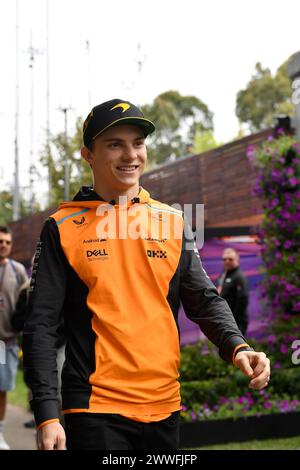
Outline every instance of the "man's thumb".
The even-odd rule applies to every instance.
[[[242,372],[250,378],[253,376],[253,370],[250,365],[248,358],[244,357],[243,358],[237,359],[236,364]]]

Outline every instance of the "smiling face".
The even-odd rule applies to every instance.
[[[144,135],[142,129],[136,126],[130,125],[119,125],[110,128],[94,140],[92,150],[85,147],[81,150],[82,157],[91,165],[94,176],[94,186],[96,191],[102,196],[114,197],[119,194],[137,195],[139,190],[139,179],[144,169],[147,159],[147,154]]]

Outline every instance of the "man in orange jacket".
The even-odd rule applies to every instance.
[[[94,187],[83,187],[71,202],[64,202],[45,223],[37,250],[30,297],[30,311],[24,330],[24,364],[27,381],[31,384],[33,395],[32,403],[38,428],[39,449],[98,449],[176,449],[179,442],[180,386],[178,381],[180,361],[179,335],[177,319],[180,300],[188,317],[199,325],[207,337],[218,346],[221,357],[239,367],[250,379],[250,388],[261,389],[268,384],[270,373],[269,361],[263,353],[253,352],[239,331],[227,303],[221,297],[203,269],[197,250],[188,248],[187,239],[191,238],[185,226],[182,212],[153,199],[138,183],[147,161],[145,138],[156,129],[152,122],[146,119],[140,110],[130,102],[115,99],[95,106],[84,122],[82,155],[92,168]],[[65,363],[62,376],[63,411],[65,416],[65,431],[59,422],[54,344],[63,311],[67,339]]]

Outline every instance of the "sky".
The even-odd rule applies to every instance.
[[[177,90],[183,95],[195,95],[208,105],[214,116],[214,133],[217,141],[231,141],[238,134],[238,124],[235,114],[236,93],[247,85],[258,61],[273,72],[293,53],[300,50],[299,24],[300,4],[297,0],[184,0],[154,0],[150,2],[134,0],[0,0],[0,55],[1,59],[0,114],[2,150],[0,160],[0,190],[13,187],[16,96],[16,3],[19,2],[19,131],[20,179],[23,195],[28,191],[30,162],[37,164],[46,137],[47,95],[47,21],[47,1],[49,2],[49,52],[50,132],[54,134],[64,130],[64,116],[59,108],[70,107],[68,114],[68,133],[73,134],[76,117],[86,117],[91,107],[108,99],[119,98],[138,104],[150,103],[159,94],[168,90]],[[34,187],[44,201],[47,188],[46,170],[40,168],[41,175],[35,183]],[[30,68],[30,37],[35,51],[33,68]],[[138,60],[143,64],[139,71]]]

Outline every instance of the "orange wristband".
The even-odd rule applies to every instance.
[[[43,422],[38,425],[37,430],[41,429],[43,427],[48,424],[55,422],[59,422],[59,419],[57,418],[55,419],[51,419]]]
[[[234,350],[232,356],[232,361],[233,365],[235,365],[234,363],[235,355],[237,354],[238,350],[245,347],[249,347],[250,349],[250,346],[246,343],[245,343],[238,345]]]

